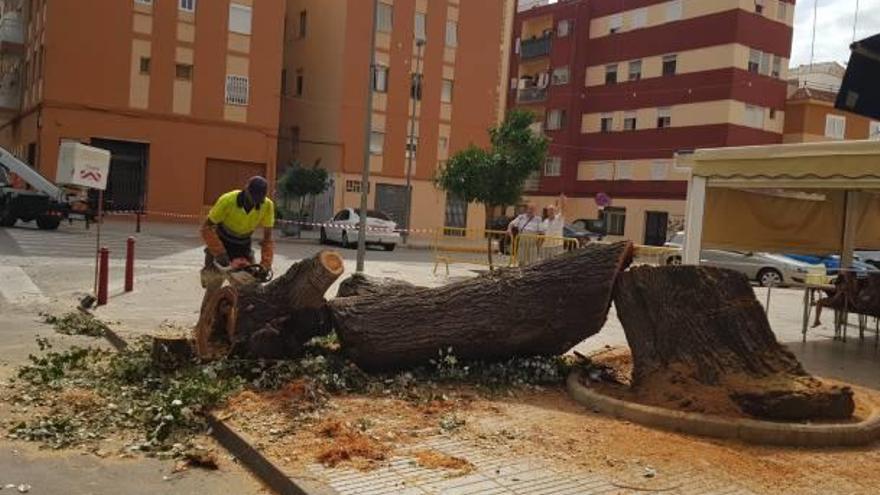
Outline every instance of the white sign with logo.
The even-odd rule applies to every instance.
[[[70,185],[86,187],[105,191],[108,179],[111,154],[106,150],[89,146],[73,141],[61,142],[56,177],[56,183],[63,185]]]

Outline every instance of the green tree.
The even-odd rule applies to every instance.
[[[299,200],[297,219],[304,219],[305,202],[307,197],[320,194],[326,191],[329,186],[328,176],[328,172],[316,163],[311,167],[305,167],[299,162],[294,162],[285,171],[279,181],[279,186],[285,205],[285,209],[289,209],[289,201],[294,198]]]
[[[501,125],[489,128],[490,148],[486,150],[473,145],[451,156],[444,167],[438,171],[435,181],[439,188],[469,203],[475,202],[485,205],[487,224],[491,219],[491,213],[495,207],[516,204],[521,198],[525,181],[533,173],[539,170],[545,160],[548,144],[546,137],[530,128],[538,119],[531,111],[516,109],[509,111]],[[489,261],[491,267],[491,237],[489,237]]]

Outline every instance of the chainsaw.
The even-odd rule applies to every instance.
[[[215,266],[229,282],[231,286],[239,287],[251,285],[255,283],[266,283],[273,279],[273,272],[259,264],[254,264],[246,258],[236,258],[230,262],[228,266],[222,266],[215,261]]]

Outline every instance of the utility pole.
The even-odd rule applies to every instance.
[[[370,53],[370,62],[367,80],[367,86],[364,122],[364,154],[361,184],[360,209],[359,220],[357,260],[356,271],[363,273],[366,249],[366,225],[368,206],[368,196],[371,150],[371,123],[373,103],[373,82],[375,74],[375,47],[378,13],[378,0],[374,0],[371,29],[371,39],[369,47]]]
[[[425,44],[425,39],[416,39],[417,55],[416,68],[411,77],[412,90],[411,95],[412,107],[410,115],[407,156],[406,181],[406,192],[405,225],[406,229],[403,234],[403,243],[407,244],[411,221],[412,186],[411,183],[412,167],[416,152],[416,148],[414,145],[416,117],[416,108],[421,98],[422,90],[422,51]]]

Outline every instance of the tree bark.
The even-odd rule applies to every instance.
[[[324,250],[311,258],[303,260],[291,266],[285,274],[264,285],[259,284],[238,288],[226,285],[206,300],[195,331],[198,354],[204,358],[214,358],[232,354],[258,358],[276,358],[295,357],[300,353],[302,345],[313,337],[329,333],[332,329],[326,307],[325,292],[344,271],[342,257],[332,251]]]
[[[360,273],[355,273],[340,284],[336,298],[371,295],[380,295],[388,291],[399,292],[408,292],[425,288],[403,281],[390,278],[379,278],[370,276]]]
[[[694,384],[723,388],[730,399],[745,413],[768,419],[795,420],[851,417],[854,407],[851,388],[828,385],[806,373],[794,355],[776,340],[763,309],[746,277],[735,271],[706,267],[684,266],[637,267],[620,276],[614,294],[614,302],[632,352],[634,390],[667,387],[684,389]]]
[[[456,357],[477,360],[499,360],[517,356],[561,354],[602,328],[610,306],[612,290],[617,276],[631,261],[633,247],[629,242],[609,245],[596,245],[525,268],[502,269],[471,279],[437,288],[422,288],[409,285],[370,283],[369,278],[343,285],[359,289],[343,292],[354,296],[337,298],[329,303],[330,311],[342,348],[355,363],[367,370],[397,369],[426,364],[451,347]]]

